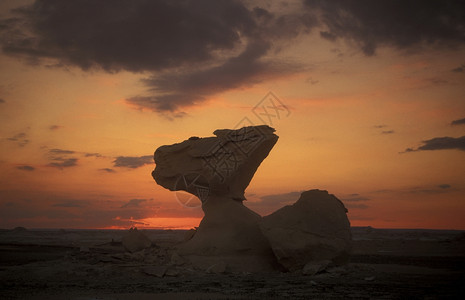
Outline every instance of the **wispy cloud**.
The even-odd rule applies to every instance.
[[[352,203],[346,203],[344,204],[346,208],[351,209],[366,209],[370,207],[366,204]]]
[[[447,184],[442,184],[438,185],[439,188],[444,189],[450,189],[451,187],[451,185]]]
[[[121,206],[121,208],[136,207],[140,207],[142,203],[149,201],[146,199],[132,199],[128,202],[126,203]]]
[[[368,201],[371,199],[366,197],[359,195],[361,194],[352,194],[345,196],[341,197],[341,201],[346,202],[361,202]]]
[[[47,152],[51,155],[64,155],[77,153],[75,151],[69,150],[58,149],[54,148],[56,149],[51,149]]]
[[[402,195],[415,194],[429,194],[433,195],[438,194],[443,194],[452,192],[456,192],[458,189],[449,184],[443,183],[442,184],[432,185],[417,186],[395,189],[380,190],[372,192],[375,194],[391,194],[395,195],[398,194]]]
[[[87,157],[95,157],[99,158],[104,156],[103,155],[99,153],[84,153],[84,156]]]
[[[374,125],[373,128],[378,129],[384,129],[380,131],[380,134],[385,135],[394,134],[395,132],[394,130],[390,129],[387,128],[390,126],[383,124],[379,124],[381,125]]]
[[[451,70],[453,72],[457,73],[461,73],[465,72],[465,64],[462,64],[462,65],[458,67]]]
[[[259,201],[247,201],[243,203],[247,206],[261,214],[265,215],[271,213],[284,206],[292,204],[296,202],[300,197],[302,191],[291,191],[293,192],[284,193],[272,194],[260,196],[252,196]],[[248,196],[252,198],[249,194]]]
[[[381,134],[393,134],[396,132],[393,130],[385,130],[387,131],[382,131]]]
[[[63,126],[57,125],[51,125],[50,127],[49,125],[49,130],[53,131],[63,128]]]
[[[27,137],[27,133],[25,132],[21,132],[8,138],[7,139],[8,141],[15,142],[19,147],[23,147],[27,145],[30,141]]]
[[[357,193],[353,194],[352,194],[340,197],[340,199],[344,204],[346,208],[360,210],[369,208],[369,205],[365,204],[372,199],[363,196]]]
[[[453,125],[465,125],[465,118],[461,119],[460,119],[452,121],[451,124],[451,125],[455,126]]]
[[[117,172],[113,169],[109,168],[102,168],[98,170],[109,173],[115,173]]]
[[[62,169],[77,166],[78,158],[74,157],[70,157],[70,155],[75,154],[76,154],[76,151],[71,150],[67,150],[56,148],[52,148],[54,149],[49,149],[47,152],[50,163],[47,166],[59,169]]]
[[[154,163],[153,158],[154,157],[150,155],[148,156],[141,156],[137,157],[123,156],[116,157],[116,158],[113,162],[115,167],[137,168],[138,168],[148,164],[152,164]]]
[[[58,157],[54,157],[52,162],[48,164],[48,166],[60,169],[77,166],[78,159],[76,158],[68,158]]]
[[[422,141],[423,145],[416,148],[408,148],[401,153],[415,152],[419,151],[423,151],[444,150],[454,149],[458,150],[465,151],[465,136],[456,138],[452,137],[439,137],[433,138],[429,140]]]
[[[69,199],[68,200],[64,200],[53,204],[53,207],[75,208],[79,208],[84,207],[88,205],[88,202],[83,200]]]
[[[35,169],[35,167],[27,165],[22,165],[24,166],[18,166],[17,169],[25,171],[34,171]]]

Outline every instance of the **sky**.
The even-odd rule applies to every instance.
[[[276,129],[279,140],[257,171],[246,191],[246,206],[263,215],[295,202],[303,190],[326,189],[344,202],[352,226],[370,226],[381,228],[465,229],[465,1],[369,0],[222,1],[218,0],[151,1],[143,0],[62,1],[58,0],[2,0],[0,9],[0,228],[28,227],[33,228],[190,228],[198,225],[203,215],[198,198],[186,205],[182,195],[159,187],[150,175],[154,168],[153,153],[158,147],[180,142],[192,136],[209,137],[215,129],[267,124]]]

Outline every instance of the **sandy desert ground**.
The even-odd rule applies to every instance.
[[[184,240],[187,231],[179,230],[143,230],[153,243],[152,247],[132,254],[124,251],[121,242],[124,231],[114,230],[28,230],[21,228],[0,231],[0,281],[1,299],[160,299],[381,299],[465,299],[465,231],[378,229],[361,227],[352,229],[353,237],[353,253],[349,264],[344,267],[333,267],[312,276],[279,272],[254,274],[229,272],[228,268],[218,271],[201,270],[181,261],[173,261],[174,246]]]

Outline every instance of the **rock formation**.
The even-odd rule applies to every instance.
[[[214,131],[215,137],[202,138],[192,137],[180,143],[160,147],[155,151],[154,158],[157,167],[151,174],[158,184],[172,191],[184,190],[198,197],[203,201],[213,197],[222,197],[240,201],[244,200],[244,192],[258,167],[272,149],[278,138],[274,133],[274,129],[268,126],[248,126],[237,130],[222,129]]]
[[[135,227],[128,230],[122,238],[122,244],[126,251],[133,253],[150,247],[152,243],[148,237],[143,233],[139,231]]]
[[[192,137],[180,143],[160,147],[155,151],[154,158],[157,167],[151,174],[158,184],[172,191],[185,191],[200,198],[205,215],[195,233],[179,247],[178,253],[200,268],[207,269],[214,265],[225,266],[226,271],[266,271],[279,267],[276,260],[288,270],[295,270],[316,259],[322,260],[329,259],[338,262],[343,260],[347,239],[350,239],[349,225],[343,204],[333,196],[319,192],[311,191],[304,193],[299,201],[291,207],[286,207],[269,216],[264,218],[243,205],[244,192],[262,161],[266,158],[278,139],[271,127],[263,125],[246,127],[236,130],[221,129],[214,132],[215,137],[200,138]]]
[[[342,264],[347,262],[351,248],[351,237],[350,224],[346,214],[347,210],[341,201],[327,191],[311,190],[302,193],[300,198],[296,203],[284,207],[269,215],[264,217],[260,224],[263,232],[270,243],[279,263],[290,271],[302,269],[307,263],[330,260],[335,264]]]
[[[270,268],[271,262],[274,258],[268,243],[259,227],[260,216],[243,205],[244,192],[258,167],[271,150],[278,138],[274,133],[274,129],[267,126],[252,126],[234,130],[215,130],[216,137],[201,138],[193,137],[181,143],[158,148],[154,155],[156,169],[151,173],[156,182],[171,191],[184,190],[198,197],[202,202],[202,208],[205,214],[195,234],[179,250],[180,254],[189,255],[205,268],[213,264],[223,263],[217,260],[211,261],[211,257],[228,260],[233,268],[237,267],[242,270],[259,270]],[[239,252],[242,257],[239,262],[234,258]]]

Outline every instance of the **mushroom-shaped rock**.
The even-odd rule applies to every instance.
[[[260,224],[262,231],[268,240],[280,264],[291,272],[301,269],[308,263],[329,260],[336,265],[346,263],[348,260],[351,248],[351,237],[350,224],[346,214],[347,210],[341,201],[327,191],[311,190],[302,193],[298,201],[292,205],[286,206],[267,216],[263,217]]]
[[[252,271],[270,267],[271,260],[275,260],[268,242],[261,232],[258,224],[262,217],[245,206],[241,203],[245,199],[244,192],[260,164],[267,156],[279,138],[274,133],[274,129],[266,125],[245,127],[235,130],[224,129],[214,131],[215,137],[200,138],[194,137],[177,144],[159,147],[155,152],[154,156],[156,167],[152,173],[153,177],[158,184],[172,191],[182,190],[197,196],[202,202],[202,208],[205,214],[194,236],[181,246],[178,254],[196,256],[195,261],[210,264],[207,257],[224,256],[233,257],[239,254],[244,258],[238,262],[236,256],[233,263],[225,258],[225,262],[241,271]]]
[[[250,126],[235,130],[223,129],[214,131],[215,137],[200,138],[194,137],[179,143],[159,147],[155,152],[154,157],[156,168],[151,174],[158,184],[172,191],[184,190],[198,197],[204,202],[211,196],[219,196],[240,201],[244,200],[244,192],[260,164],[267,156],[279,137],[274,134],[274,129],[265,125],[261,126]]]

